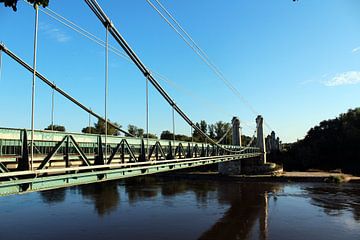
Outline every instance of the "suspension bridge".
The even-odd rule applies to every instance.
[[[0,46],[0,52],[5,54],[11,59],[33,74],[32,91],[32,108],[31,129],[0,128],[0,195],[16,194],[97,182],[165,172],[214,164],[226,164],[232,162],[237,164],[244,159],[251,159],[259,165],[266,163],[266,153],[263,126],[264,122],[260,114],[256,119],[256,131],[248,146],[241,146],[240,121],[235,117],[232,122],[232,145],[224,145],[208,136],[200,127],[193,122],[183,110],[175,102],[159,83],[155,77],[129,45],[101,7],[95,0],[84,0],[88,6],[106,30],[106,39],[104,43],[106,55],[105,98],[105,112],[104,116],[92,110],[55,84],[36,69],[37,32],[38,24],[38,7],[35,8],[34,62],[32,66],[25,61],[3,43]],[[109,120],[107,114],[107,98],[109,35],[118,43],[125,53],[127,58],[135,65],[146,80],[146,127],[147,137],[143,138],[134,136]],[[105,134],[86,134],[40,130],[34,129],[34,107],[35,83],[38,78],[52,89],[89,114],[100,120],[105,122]],[[173,140],[159,140],[149,138],[148,95],[148,87],[150,83],[171,107],[173,111],[173,117],[175,112],[195,131],[202,136],[205,142],[189,142]],[[201,48],[197,48],[207,63],[217,75],[230,85],[223,75],[206,56]],[[113,136],[108,134],[108,125],[127,135],[125,136]],[[238,94],[237,90],[232,87],[234,91]]]

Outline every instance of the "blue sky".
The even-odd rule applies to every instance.
[[[295,3],[290,0],[264,1],[215,0],[211,1],[163,0],[161,1],[206,52],[244,97],[276,132],[284,142],[290,142],[303,137],[310,128],[325,119],[333,118],[350,108],[359,107],[360,93],[360,0],[299,1]],[[166,76],[176,84],[176,88],[163,81],[158,80],[175,100],[194,121],[205,119],[211,123],[219,120],[230,121],[232,115],[238,115],[242,121],[254,126],[255,116],[249,108],[232,93],[158,15],[145,0],[123,1],[108,1],[98,0],[100,4],[127,41],[149,68]],[[63,89],[97,112],[104,114],[104,49],[41,12],[39,24],[38,70]],[[109,87],[109,118],[125,126],[130,123],[145,128],[145,79],[132,64],[110,52]],[[0,83],[0,106],[1,110],[0,127],[30,127],[31,87],[32,75],[3,54],[3,65]],[[34,9],[19,0],[18,11],[14,13],[10,8],[0,7],[0,41],[31,65],[34,24]],[[84,2],[67,0],[59,1],[50,1],[50,8],[104,40],[106,31]],[[65,125],[69,131],[79,131],[88,124],[88,115],[60,96],[55,94],[55,123]],[[154,89],[150,87],[150,131],[159,134],[162,130],[172,129],[171,109]],[[36,87],[36,128],[44,128],[50,123],[51,109],[51,90],[38,79]],[[177,115],[175,128],[178,133],[189,134],[191,129]],[[244,133],[252,135],[252,127],[244,126]],[[109,43],[120,49],[111,38]]]

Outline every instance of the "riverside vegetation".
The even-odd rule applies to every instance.
[[[270,153],[270,159],[283,164],[286,170],[298,170],[302,171],[310,169],[319,169],[328,171],[335,169],[340,169],[341,171],[358,175],[360,174],[360,108],[354,108],[356,109],[351,109],[346,113],[340,114],[337,118],[323,121],[318,125],[310,129],[304,139],[303,139],[291,144],[285,145],[283,152]]]

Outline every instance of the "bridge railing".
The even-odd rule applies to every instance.
[[[30,165],[29,152],[29,146],[30,140],[27,136],[27,130],[6,128],[0,128],[0,171],[4,172],[8,171],[36,169],[42,169],[62,167],[86,166],[108,164],[115,164],[137,162],[205,157],[211,156],[228,155],[233,154],[222,149],[216,146],[204,143],[166,140],[149,139],[148,144],[146,139],[114,136],[108,136],[107,141],[107,149],[104,148],[104,140],[105,136],[94,134],[71,133],[37,130],[34,135],[34,158],[31,162],[33,166]],[[223,148],[237,151],[241,149],[239,146],[226,145],[222,145]],[[246,148],[242,154],[259,152],[259,148]]]

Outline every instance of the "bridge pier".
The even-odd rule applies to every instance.
[[[220,163],[218,165],[218,170],[219,174],[226,175],[235,175],[240,174],[242,173],[242,169],[241,164],[242,166],[241,160],[237,160],[239,161],[235,161]],[[241,146],[241,138],[240,125],[240,121],[237,117],[233,117],[232,122],[232,145],[237,146]]]
[[[260,164],[266,164],[266,147],[264,134],[263,127],[263,117],[260,115],[258,115],[256,119],[257,127],[257,144],[256,144],[259,149],[260,147],[260,151],[262,152],[262,154],[260,158]]]
[[[259,115],[256,119],[257,127],[256,146],[260,149],[261,153],[260,157],[257,157],[257,159],[244,159],[236,161],[226,162],[218,164],[218,170],[219,174],[226,175],[254,174],[261,174],[274,172],[276,165],[272,163],[266,163],[266,148],[264,135],[263,124],[263,117]],[[233,133],[232,131],[233,140],[232,144],[235,145],[240,146],[241,142],[240,127],[240,121],[238,118],[234,117],[232,121],[233,125]]]

